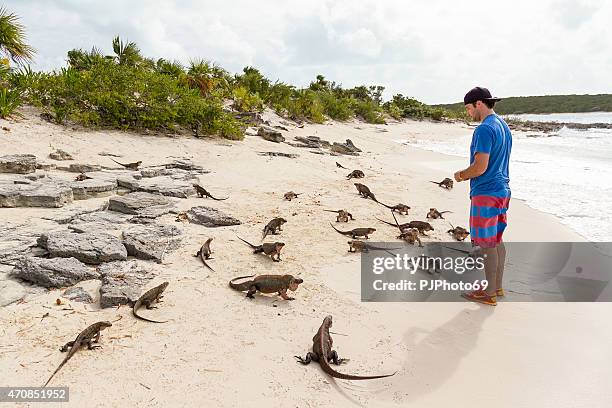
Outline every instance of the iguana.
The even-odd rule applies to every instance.
[[[250,280],[240,283],[235,283],[236,280],[251,278],[255,276],[255,275],[237,277],[229,281],[229,286],[233,289],[239,291],[247,291],[246,297],[253,299],[256,292],[267,293],[273,293],[277,292],[284,300],[295,300],[287,295],[287,290],[296,291],[299,285],[304,281],[291,275],[286,274],[284,275],[260,275]]]
[[[389,377],[395,374],[380,375],[374,376],[359,376],[340,373],[334,370],[330,365],[330,361],[335,365],[339,365],[349,361],[346,359],[340,359],[337,353],[333,348],[333,341],[331,336],[329,330],[332,325],[332,316],[328,315],[324,319],[322,324],[312,340],[313,342],[312,351],[307,353],[305,358],[298,356],[294,356],[301,364],[306,365],[313,361],[318,362],[325,373],[335,378],[349,380],[362,380],[375,379]]]

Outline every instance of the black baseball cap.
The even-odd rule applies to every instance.
[[[501,100],[501,98],[492,97],[491,93],[487,88],[479,87],[475,87],[470,90],[464,97],[464,105],[475,103],[479,100],[484,101],[491,101],[496,102]]]

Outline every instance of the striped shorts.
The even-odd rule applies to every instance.
[[[503,233],[507,225],[507,212],[510,200],[510,195],[501,197],[486,195],[471,196],[470,216],[469,223],[471,240],[473,244],[483,248],[489,248],[494,247],[501,242]]]

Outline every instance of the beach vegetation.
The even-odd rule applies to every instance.
[[[391,103],[383,103],[384,86],[376,85],[345,88],[319,74],[304,88],[268,79],[257,67],[245,66],[241,72],[233,75],[221,67],[205,59],[193,59],[186,67],[180,62],[162,58],[155,59],[144,57],[136,43],[124,40],[117,36],[111,40],[112,53],[106,54],[95,46],[91,50],[75,49],[68,51],[66,67],[48,72],[35,72],[28,67],[14,72],[8,71],[2,74],[8,87],[2,95],[6,113],[23,101],[41,108],[46,117],[59,124],[75,123],[88,127],[141,131],[148,130],[175,133],[190,133],[196,136],[215,135],[240,141],[248,124],[237,119],[239,112],[261,112],[267,107],[284,117],[299,121],[322,123],[328,119],[346,121],[355,118],[369,123],[384,124],[388,115],[398,119],[409,117],[422,119],[427,117],[437,120],[445,115],[444,109],[433,109],[415,100],[397,94]]]

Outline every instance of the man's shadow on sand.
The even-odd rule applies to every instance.
[[[409,350],[406,356],[404,364],[397,374],[391,380],[391,387],[384,392],[396,395],[403,401],[413,401],[426,394],[434,392],[441,387],[453,375],[462,359],[474,349],[485,320],[493,313],[494,308],[481,306],[477,309],[464,309],[449,321],[432,331],[416,327],[409,329],[404,336],[404,341]],[[420,334],[426,334],[422,339],[416,340]]]
[[[403,337],[405,343],[409,351],[404,357],[404,363],[395,376],[379,380],[375,380],[371,383],[356,381],[349,385],[340,386],[336,381],[331,382],[332,386],[349,401],[356,405],[361,406],[362,402],[356,399],[347,391],[371,393],[372,397],[365,405],[374,405],[378,401],[388,401],[390,395],[395,403],[403,403],[416,400],[423,395],[434,392],[442,386],[455,372],[461,360],[475,348],[480,331],[484,322],[494,311],[491,306],[481,306],[477,309],[464,309],[449,321],[432,331],[416,327],[409,329]],[[417,337],[421,334],[427,334],[417,342]]]

